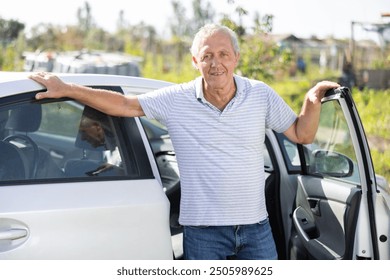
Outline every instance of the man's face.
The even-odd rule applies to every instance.
[[[81,123],[79,130],[81,134],[81,140],[89,142],[94,148],[105,145],[105,136],[104,131],[99,123],[91,120],[88,120],[84,119]]]
[[[228,35],[222,32],[217,32],[201,42],[201,43],[197,57],[193,57],[193,60],[204,79],[205,85],[208,88],[215,90],[221,90],[233,81],[234,70],[237,65],[239,57],[239,54],[235,54],[230,38]]]

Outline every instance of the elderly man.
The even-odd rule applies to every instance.
[[[264,191],[265,184],[262,152],[266,126],[284,134],[291,140],[298,143],[310,143],[314,138],[318,125],[322,98],[327,90],[338,87],[337,83],[325,81],[319,83],[307,92],[304,99],[301,113],[297,116],[285,102],[265,83],[233,74],[240,57],[236,34],[227,27],[210,24],[201,28],[194,38],[191,50],[193,63],[202,76],[187,83],[175,85],[139,96],[126,96],[113,92],[88,88],[77,85],[64,83],[54,75],[43,73],[33,74],[31,78],[45,86],[48,90],[37,94],[36,99],[68,97],[72,98],[111,115],[132,117],[145,115],[158,120],[167,126],[176,152],[181,178],[182,197],[179,222],[184,226],[184,259],[225,259],[231,256],[240,259],[278,259],[267,214]]]

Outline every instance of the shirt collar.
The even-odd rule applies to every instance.
[[[201,76],[197,78],[196,77],[195,84],[196,98],[199,100],[204,101],[203,84],[203,77]],[[239,76],[235,75],[233,76],[236,84],[236,97],[240,96],[243,91],[244,87],[243,81],[242,80]]]

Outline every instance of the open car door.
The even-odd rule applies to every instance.
[[[389,259],[389,246],[387,238],[389,231],[389,222],[388,211],[381,193],[377,188],[376,178],[364,130],[350,92],[348,88],[339,88],[328,92],[322,101],[322,107],[319,126],[314,142],[309,145],[299,145],[299,152],[303,170],[303,175],[298,176],[298,186],[295,204],[293,212],[292,247],[291,253],[295,259]],[[386,219],[379,220],[379,216],[385,213]]]

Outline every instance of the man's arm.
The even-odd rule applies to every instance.
[[[328,81],[324,81],[317,83],[314,87],[309,90],[305,96],[304,102],[300,113],[297,119],[284,133],[290,140],[296,143],[305,144],[309,144],[313,141],[318,128],[321,109],[321,100],[324,96],[327,91],[334,88],[340,87],[340,85],[336,83]]]
[[[84,104],[110,115],[128,117],[143,116],[144,113],[140,104],[136,96],[125,96],[119,93],[113,91],[98,89],[93,89],[91,88],[73,84],[65,83],[55,75],[48,73],[35,73],[30,76],[31,79],[41,84],[48,89],[46,92],[41,92],[36,95],[36,99],[51,98],[59,98],[66,97],[74,99]]]

